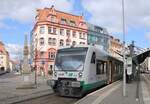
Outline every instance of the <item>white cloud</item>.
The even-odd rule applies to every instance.
[[[36,14],[36,9],[41,8],[47,7],[51,7],[51,5],[52,5],[56,6],[54,7],[60,10],[67,11],[65,12],[69,12],[71,11],[73,6],[73,2],[72,1],[64,0],[1,0],[0,3],[0,20],[2,20],[8,18],[21,22],[31,22],[33,21]]]
[[[145,34],[145,38],[148,40],[150,40],[150,32],[148,32]]]
[[[22,57],[23,50],[23,46],[22,46],[18,44],[14,44],[8,43],[7,45],[6,43],[6,48],[10,55],[10,58],[13,59],[21,59]]]
[[[9,28],[5,23],[1,22],[0,23],[0,28]]]
[[[86,10],[92,15],[89,21],[95,24],[99,24],[98,25],[107,27],[112,32],[121,32],[122,30],[122,16],[121,18],[122,12],[122,8],[121,3],[122,5],[122,0],[88,0],[82,0],[82,5],[84,8]],[[149,28],[150,26],[150,1],[148,0],[124,0],[125,2],[125,18],[127,29],[129,29],[132,27],[144,27]]]

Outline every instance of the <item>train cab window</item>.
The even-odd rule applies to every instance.
[[[91,63],[95,64],[96,56],[95,52],[93,52],[91,60]]]

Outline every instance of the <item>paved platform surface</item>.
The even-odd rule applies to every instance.
[[[142,92],[144,104],[150,104],[150,74],[142,74],[141,76],[141,80]]]
[[[119,82],[116,82],[103,88],[92,93],[88,95],[82,99],[75,103],[76,104],[144,104],[143,101],[142,91],[141,91],[142,89],[140,85],[139,90],[139,97],[141,98],[137,99],[136,98],[136,94],[137,82],[135,81],[129,84],[127,84],[126,88],[126,92],[127,96],[125,97],[123,97],[122,90],[122,81],[117,81]]]
[[[0,71],[0,75],[2,75],[8,72],[4,71]]]
[[[10,73],[0,76],[0,104],[9,104],[23,100],[29,99],[32,98],[41,96],[46,95],[53,93],[50,87],[48,85],[47,87],[46,81],[47,79],[43,77],[38,77],[37,83],[37,88],[31,89],[16,89],[19,87],[23,85],[23,77],[20,75],[15,75],[11,73]],[[34,83],[34,75],[30,75],[32,76],[30,80],[30,81]]]

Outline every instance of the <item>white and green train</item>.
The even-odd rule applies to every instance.
[[[102,86],[113,82],[121,78],[123,69],[123,62],[111,56],[106,52],[105,52],[98,47],[100,46],[95,46],[87,45],[85,46],[77,46],[66,48],[58,49],[56,57],[55,62],[52,79],[48,80],[48,84],[52,87],[55,92],[62,96],[79,97],[90,91]]]

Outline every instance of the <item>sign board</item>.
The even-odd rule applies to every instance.
[[[132,57],[128,57],[127,60],[127,75],[131,75],[132,73]]]

